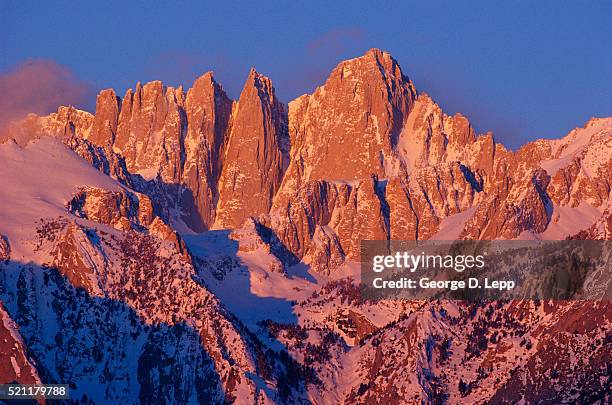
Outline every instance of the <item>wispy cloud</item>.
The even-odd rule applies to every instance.
[[[317,37],[308,43],[306,47],[309,53],[312,54],[328,53],[332,56],[339,57],[349,48],[355,43],[362,41],[364,37],[364,31],[357,28],[351,28],[349,29],[338,29],[329,31]]]
[[[94,89],[89,85],[75,76],[73,72],[51,60],[29,60],[4,72],[0,72],[0,132],[12,122],[20,119],[29,113],[46,114],[56,110],[61,105],[72,105],[83,108],[90,107],[95,97]]]

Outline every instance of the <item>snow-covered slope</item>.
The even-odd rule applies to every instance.
[[[48,137],[32,141],[24,148],[11,141],[0,144],[0,177],[2,181],[0,192],[0,234],[7,235],[11,242],[12,258],[22,262],[37,261],[30,243],[39,219],[66,215],[65,205],[80,186],[93,186],[116,191],[120,187],[118,183],[97,170],[58,140]]]
[[[90,399],[96,403],[154,401],[160,396],[170,403],[220,402],[240,398],[239,402],[270,401],[279,396],[276,381],[287,372],[285,363],[274,356],[266,356],[264,347],[200,282],[180,238],[157,217],[144,221],[141,215],[132,216],[122,205],[100,204],[107,196],[122,198],[136,193],[97,170],[59,141],[43,137],[23,147],[11,142],[0,145],[0,174],[5,180],[0,195],[0,233],[6,246],[0,265],[0,300],[7,309],[2,311],[7,348],[1,352],[20,381],[71,382],[73,397]],[[115,212],[122,221],[104,221],[110,216],[100,215],[102,208]],[[78,197],[83,205],[71,205]],[[25,357],[26,349],[33,361]]]

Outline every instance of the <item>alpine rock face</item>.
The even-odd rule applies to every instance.
[[[232,114],[231,125],[225,150],[224,163],[219,182],[219,197],[216,224],[216,228],[238,228],[246,218],[266,213],[270,210],[272,200],[279,187],[284,169],[287,139],[287,125],[284,108],[277,98],[271,80],[251,69],[243,90]]]
[[[0,155],[0,349],[2,382],[70,382],[75,399],[88,403],[483,403],[609,401],[612,308],[608,302],[499,302],[485,303],[362,300],[357,272],[361,240],[494,239],[611,239],[612,118],[595,118],[558,140],[536,140],[513,152],[494,140],[492,133],[477,134],[465,115],[446,115],[430,97],[417,89],[390,54],[374,48],[361,57],[339,63],[321,87],[286,104],[278,99],[272,81],[252,68],[238,100],[231,100],[210,72],[199,77],[190,89],[168,87],[157,81],[137,85],[120,98],[111,88],[98,94],[95,114],[64,106],[48,116],[30,115],[3,134]]]

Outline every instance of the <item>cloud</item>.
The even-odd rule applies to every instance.
[[[50,60],[29,60],[5,72],[0,72],[0,132],[12,122],[20,119],[29,113],[47,114],[56,110],[60,105],[72,105],[83,108],[91,105],[95,99],[95,94],[91,86],[77,78],[69,69]]]
[[[355,43],[363,41],[364,35],[363,30],[356,28],[352,28],[348,29],[339,29],[326,32],[308,43],[306,47],[309,53],[312,54],[328,53],[332,56],[339,57],[349,48]]]

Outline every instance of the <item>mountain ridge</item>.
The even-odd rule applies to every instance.
[[[558,140],[537,140],[513,152],[495,141],[491,133],[478,135],[463,114],[447,115],[426,93],[419,93],[390,54],[374,49],[360,57],[340,63],[316,91],[283,105],[277,98],[271,80],[252,69],[238,100],[231,100],[208,71],[186,91],[155,81],[138,85],[121,99],[111,88],[100,92],[95,115],[66,106],[47,116],[27,116],[0,146],[0,173],[4,181],[0,198],[0,313],[17,345],[12,352],[2,349],[0,358],[10,358],[45,381],[74,382],[76,392],[94,402],[148,403],[160,398],[171,403],[265,403],[310,402],[379,403],[545,401],[551,398],[576,400],[573,390],[604,401],[611,312],[610,303],[551,302],[504,303],[405,302],[363,300],[358,289],[360,240],[493,239],[609,239],[612,160],[612,118],[593,119]],[[40,330],[46,318],[51,328]],[[570,366],[579,357],[580,367]]]

